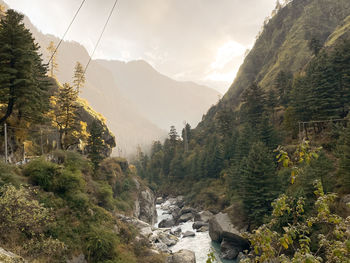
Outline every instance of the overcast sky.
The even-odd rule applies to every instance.
[[[159,72],[179,80],[188,80],[208,85],[222,92],[226,91],[232,82],[244,57],[245,52],[252,46],[265,18],[270,15],[276,4],[276,0],[119,0],[114,14],[94,58],[113,59],[126,61],[138,59],[144,59],[155,67]],[[81,0],[5,0],[11,8],[17,9],[27,15],[31,20],[42,32],[62,36],[74,14],[81,3]],[[80,42],[91,52],[110,10],[115,0],[87,0],[66,39]]]

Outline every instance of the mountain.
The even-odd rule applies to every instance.
[[[301,70],[310,60],[312,56],[312,52],[308,47],[309,43],[312,38],[317,39],[322,46],[326,42],[328,38],[348,16],[350,12],[350,1],[346,0],[294,0],[278,11],[263,27],[262,32],[258,38],[253,48],[247,56],[229,90],[224,96],[224,100],[233,102],[237,104],[239,97],[242,92],[250,83],[255,81],[259,84],[266,90],[273,86],[274,81],[280,70],[289,71],[293,73]]]
[[[108,125],[116,137],[118,151],[124,156],[134,153],[138,145],[144,147],[148,145],[154,140],[163,139],[166,135],[170,125],[176,125],[177,129],[182,129],[184,120],[194,126],[200,121],[204,112],[217,101],[220,94],[213,89],[193,83],[176,81],[161,74],[145,61],[134,61],[127,63],[119,61],[93,60],[90,65],[86,75],[86,86],[81,93],[81,97],[87,100],[92,107],[106,117]],[[89,59],[89,55],[86,49],[80,43],[69,41],[63,41],[58,51],[57,56],[58,67],[57,78],[61,83],[71,82],[75,64],[78,60],[85,66]],[[41,47],[44,60],[48,60],[49,56],[46,48],[52,40],[57,46],[59,40],[56,36],[41,33],[26,16],[25,23]]]
[[[197,124],[201,116],[208,108],[208,106],[214,103],[220,95],[217,91],[191,82],[179,82],[172,79],[159,73],[150,65],[144,61],[140,60],[127,63],[116,61],[97,60],[96,62],[111,71],[113,74],[115,82],[124,95],[136,105],[139,111],[142,111],[145,117],[164,129],[168,129],[172,125],[178,127],[182,127],[184,119],[192,125]]]

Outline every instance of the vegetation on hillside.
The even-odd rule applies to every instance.
[[[349,246],[337,246],[338,242],[348,242],[348,236],[337,237],[326,235],[329,231],[334,234],[348,222],[344,219],[333,214],[347,216],[340,203],[340,198],[349,193],[347,165],[349,160],[347,144],[350,103],[349,92],[349,56],[350,40],[343,37],[333,42],[331,46],[324,44],[333,31],[339,29],[350,12],[349,1],[304,1],[294,0],[278,11],[265,26],[255,46],[246,59],[232,88],[218,104],[212,107],[196,129],[185,129],[181,139],[172,127],[168,138],[164,143],[154,142],[150,155],[146,155],[140,151],[136,164],[140,175],[148,180],[156,191],[162,193],[185,194],[190,202],[197,206],[217,212],[233,205],[240,205],[248,218],[250,232],[263,226],[274,232],[274,238],[284,237],[285,229],[294,217],[297,230],[306,232],[291,234],[293,240],[286,249],[287,256],[296,255],[304,248],[303,253],[309,253],[319,260],[328,260],[331,254],[340,249],[339,258],[349,258]],[[286,145],[283,150],[286,156],[295,152],[300,153],[308,147],[304,145],[298,146],[303,138],[310,140],[312,147],[321,146],[322,150],[318,154],[320,158],[310,158],[306,155],[297,157],[293,155],[290,159],[298,158],[299,164],[282,167],[288,161],[278,161],[278,145]],[[289,216],[280,218],[277,225],[273,221],[276,210],[274,200],[283,195],[287,196],[291,203],[289,209],[293,210],[299,199],[304,201],[300,206],[303,216],[295,216],[292,211]],[[266,245],[275,252],[263,259],[273,259],[280,255],[270,236],[266,235]],[[267,249],[257,242],[257,256],[262,255]],[[310,226],[303,225],[305,218],[315,219],[315,223]],[[320,207],[330,212],[321,220],[324,211],[317,210]],[[317,195],[314,194],[314,182],[318,180]],[[261,238],[265,234],[257,233],[250,238]],[[291,262],[297,262],[305,258],[296,256]],[[307,238],[307,244],[300,242],[299,238]],[[317,235],[325,235],[320,239],[316,239]],[[337,218],[336,222],[325,222]],[[337,200],[332,193],[338,193]],[[284,244],[278,243],[282,249]],[[308,157],[308,162],[302,162]]]
[[[7,135],[9,158],[0,164],[0,247],[20,255],[30,262],[65,262],[73,257],[83,254],[88,262],[122,263],[143,262],[164,262],[163,256],[149,253],[149,243],[141,238],[136,239],[137,230],[130,226],[117,220],[114,213],[133,214],[134,202],[138,192],[135,182],[136,175],[126,160],[119,158],[109,158],[111,148],[115,146],[115,139],[106,126],[105,119],[78,97],[85,81],[82,66],[78,62],[73,78],[73,85],[67,83],[62,85],[54,79],[57,66],[55,59],[51,63],[51,79],[47,75],[48,66],[44,65],[38,52],[39,48],[29,31],[24,27],[22,15],[13,10],[9,10],[0,18],[0,125],[7,124]],[[6,139],[2,128],[1,143]],[[54,53],[55,48],[52,44],[49,48]]]

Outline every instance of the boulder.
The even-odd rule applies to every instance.
[[[185,231],[187,232],[183,233],[183,237],[194,237],[195,235],[196,234],[192,231]]]
[[[193,218],[193,214],[191,213],[188,213],[181,215],[177,222],[179,223],[184,222],[186,222],[192,219]]]
[[[28,261],[26,261],[21,257],[10,252],[0,247],[0,262],[9,263],[25,263]]]
[[[196,210],[190,207],[183,207],[180,212],[180,216],[181,215],[189,213],[195,214],[196,212]]]
[[[138,197],[139,209],[139,215],[136,217],[141,220],[150,224],[153,225],[156,223],[157,219],[157,213],[155,203],[155,197],[152,191],[148,188],[146,188],[146,189],[140,192]]]
[[[229,242],[241,251],[246,250],[244,249],[249,249],[249,242],[241,236],[241,233],[239,229],[238,229],[232,224],[230,219],[228,215],[220,212],[220,213],[212,217],[209,221],[209,234],[212,240],[212,241],[220,243],[225,238],[227,242]]]
[[[169,250],[167,245],[161,242],[157,242],[159,243],[155,243],[154,246],[156,249],[157,250],[164,253],[171,253],[170,250]]]
[[[161,242],[167,245],[167,246],[171,246],[175,245],[178,241],[178,239],[176,237],[169,234],[167,234],[163,232],[162,232],[158,234],[158,238],[157,239]]]
[[[172,213],[172,217],[173,217],[175,221],[177,221],[181,215],[181,213],[180,215],[181,209],[178,207],[177,207],[173,209],[171,215]]]
[[[193,251],[187,250],[181,250],[171,255],[167,258],[166,263],[196,263],[195,253]]]
[[[235,244],[230,242],[224,238],[220,245],[221,257],[224,259],[231,260],[236,259],[239,253],[240,253],[239,248],[235,247]]]
[[[209,224],[207,223],[205,223],[201,221],[196,221],[198,222],[194,222],[192,225],[192,228],[197,230],[198,229],[199,229],[204,226],[209,226]]]
[[[207,211],[202,211],[200,212],[195,214],[194,219],[196,221],[201,221],[207,223],[208,223],[211,218],[212,216],[213,218],[213,214],[211,212]]]
[[[137,228],[140,232],[140,234],[146,238],[148,238],[152,233],[152,229],[151,225],[147,223],[136,218],[130,217],[125,216],[120,214],[115,214],[115,217],[121,221],[125,223],[130,224]],[[117,228],[119,227],[117,226],[116,226]]]
[[[197,229],[197,232],[205,232],[209,231],[209,225],[205,225],[205,226],[200,227],[202,228]]]
[[[175,221],[171,218],[169,219],[163,219],[158,225],[159,228],[169,228],[174,226],[175,225]]]
[[[174,230],[171,230],[170,234],[171,232],[171,234],[176,236],[179,237],[182,232],[182,230],[180,227]]]
[[[163,197],[158,197],[156,200],[156,204],[160,205],[160,203],[161,205],[164,201]]]

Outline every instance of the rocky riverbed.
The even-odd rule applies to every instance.
[[[197,263],[205,263],[208,257],[206,256],[213,250],[218,262],[226,263],[231,262],[238,262],[232,259],[232,258],[236,258],[241,249],[232,248],[230,243],[220,247],[220,243],[212,242],[211,236],[214,232],[218,235],[221,235],[222,228],[226,228],[220,224],[223,223],[215,221],[217,216],[208,211],[198,211],[185,205],[182,197],[165,199],[159,198],[157,200],[157,207],[158,221],[155,225],[155,227],[160,227],[160,229],[168,229],[169,233],[177,237],[177,241],[176,244],[169,246],[168,249],[172,254],[185,249],[193,251],[195,255]],[[209,233],[209,225],[212,225],[212,234]],[[222,259],[222,257],[231,257],[231,259],[231,260]],[[219,238],[218,242],[222,242],[223,240]],[[220,252],[221,249],[223,253]]]
[[[136,213],[140,219],[133,217],[128,217],[119,214],[115,215],[118,219],[134,226],[139,229],[140,234],[139,238],[147,240],[153,248],[152,253],[158,253],[162,252],[171,255],[167,258],[166,263],[205,263],[208,257],[208,253],[213,252],[218,262],[221,263],[238,262],[238,258],[243,254],[240,252],[248,248],[249,244],[240,234],[246,229],[238,227],[232,223],[227,214],[223,213],[219,213],[215,215],[208,211],[199,211],[185,205],[183,197],[169,198],[165,199],[157,197],[156,204],[153,209],[151,204],[155,198],[143,198],[148,195],[144,194],[141,199],[151,199],[147,202],[139,200],[140,204],[150,206],[146,209],[139,209],[145,213]],[[149,219],[147,223],[141,220]]]

